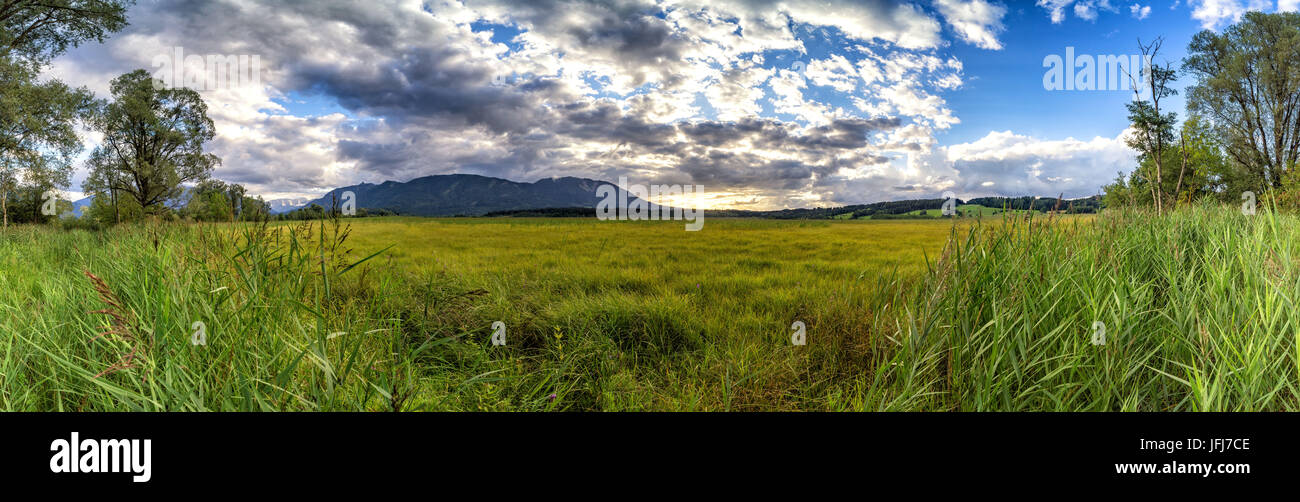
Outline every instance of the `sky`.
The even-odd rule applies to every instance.
[[[1135,96],[1129,89],[1049,89],[1045,81],[1053,69],[1081,78],[1049,58],[1139,55],[1137,43],[1164,40],[1155,62],[1179,64],[1194,33],[1222,29],[1250,10],[1296,10],[1300,0],[1197,0],[1155,1],[1079,0],[783,0],[365,0],[141,0],[127,13],[131,26],[100,44],[86,44],[58,58],[45,73],[108,99],[112,78],[141,67],[170,83],[199,89],[218,131],[208,148],[224,161],[212,174],[267,199],[314,198],[334,187],[459,172],[527,182],[566,176],[645,184],[693,184],[707,193],[706,207],[746,209],[829,206],[918,198],[1039,195],[1090,196],[1137,163],[1123,140],[1128,126],[1124,105]],[[203,80],[179,71],[186,56],[246,57],[246,77]],[[1181,94],[1161,102],[1161,108],[1185,115]],[[88,152],[100,138],[92,131],[83,131]],[[78,191],[86,169],[79,167],[72,190]],[[1181,91],[1193,83],[1182,77],[1174,86]]]

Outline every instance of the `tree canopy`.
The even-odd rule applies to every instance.
[[[135,0],[0,0],[0,58],[23,59],[43,63],[73,47],[90,40],[102,42],[107,35],[121,30],[127,25],[126,10]]]
[[[1250,12],[1239,22],[1217,33],[1208,29],[1196,34],[1189,45],[1182,69],[1196,79],[1188,94],[1188,109],[1208,118],[1221,139],[1227,155],[1250,175],[1256,189],[1281,188],[1285,174],[1294,167],[1300,152],[1300,14]]]
[[[113,101],[104,105],[95,120],[95,129],[104,135],[103,143],[92,152],[88,162],[92,172],[82,189],[89,193],[119,192],[133,198],[137,204],[147,212],[159,212],[165,202],[181,195],[184,184],[204,181],[221,159],[204,151],[203,145],[215,136],[215,124],[208,118],[206,105],[196,91],[183,88],[156,88],[150,75],[144,70],[137,70],[113,79],[111,86]]]

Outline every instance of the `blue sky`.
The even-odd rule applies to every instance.
[[[291,5],[273,0],[162,0],[139,5],[128,14],[132,26],[103,43],[77,48],[55,62],[49,74],[106,96],[110,79],[184,47],[186,55],[258,55],[263,65],[255,84],[209,85],[201,90],[219,134],[209,146],[224,162],[213,174],[269,198],[314,197],[336,186],[466,172],[528,182],[559,176],[703,186],[712,207],[765,208],[823,206],[938,196],[1047,195],[1088,196],[1136,163],[1123,140],[1130,91],[1048,91],[1043,85],[1046,55],[1128,55],[1137,53],[1137,39],[1165,38],[1159,61],[1180,62],[1193,33],[1229,26],[1248,10],[1295,10],[1298,0],[1204,0],[1154,1],[1074,0],[1003,1],[997,0],[456,0],[323,0]],[[1182,96],[1166,100],[1163,108],[1184,115]]]
[[[1067,46],[1073,46],[1077,54],[1136,54],[1138,38],[1146,43],[1158,36],[1165,38],[1159,60],[1180,63],[1192,36],[1204,28],[1189,16],[1187,5],[1171,10],[1168,2],[1150,2],[1151,10],[1147,19],[1136,20],[1126,8],[1120,13],[1100,13],[1097,20],[1085,20],[1072,15],[1055,25],[1041,8],[1031,5],[1009,9],[1005,21],[1008,28],[1001,38],[1005,48],[999,51],[988,51],[966,45],[954,46],[953,51],[965,64],[967,78],[965,87],[946,96],[949,103],[963,123],[938,136],[942,142],[961,143],[975,140],[992,130],[1011,130],[1045,138],[1113,136],[1128,126],[1123,105],[1133,97],[1127,92],[1047,91],[1042,86],[1043,58],[1049,54],[1063,55]],[[1183,114],[1184,102],[1181,95],[1169,99],[1169,109]],[[1176,86],[1181,89],[1192,83],[1182,78]]]

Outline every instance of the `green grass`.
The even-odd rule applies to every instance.
[[[1297,398],[1297,229],[1295,216],[1242,216],[1229,208],[1198,206],[1159,218],[1138,212],[1067,218],[861,221],[708,220],[701,232],[684,232],[681,222],[600,222],[584,219],[364,219],[314,225],[128,225],[97,233],[24,227],[0,236],[0,408],[18,410],[1285,410],[1300,408]],[[507,346],[493,346],[489,340],[494,320],[507,325]],[[807,346],[790,344],[792,322],[807,324]],[[206,323],[207,346],[190,344],[193,322]],[[1090,344],[1094,320],[1106,323],[1107,345]],[[103,280],[103,295],[85,271]]]
[[[1082,225],[1019,224],[989,232],[974,232],[929,279],[930,292],[917,301],[902,332],[914,343],[905,359],[922,363],[909,378],[925,379],[933,393],[925,408],[971,410],[1184,410],[1229,411],[1294,410],[1299,407],[1297,388],[1300,317],[1297,313],[1297,218],[1269,213],[1248,217],[1229,207],[1199,205],[1162,217],[1140,212],[1111,214]],[[1105,323],[1106,344],[1098,347],[1090,342],[1094,322]]]

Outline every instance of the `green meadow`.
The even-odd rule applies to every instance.
[[[1108,211],[1102,215],[871,221],[707,219],[701,232],[685,232],[682,222],[606,222],[577,218],[376,218],[272,224],[132,223],[97,232],[28,226],[12,228],[0,237],[0,404],[4,410],[492,411],[631,410],[768,411],[776,410],[1087,411],[1293,410],[1299,408],[1300,317],[1295,313],[1300,267],[1296,217],[1265,212],[1247,217],[1229,207],[1201,203],[1158,218],[1141,211]],[[491,343],[496,322],[504,325],[504,346]],[[795,322],[803,324],[805,345],[794,344]]]

